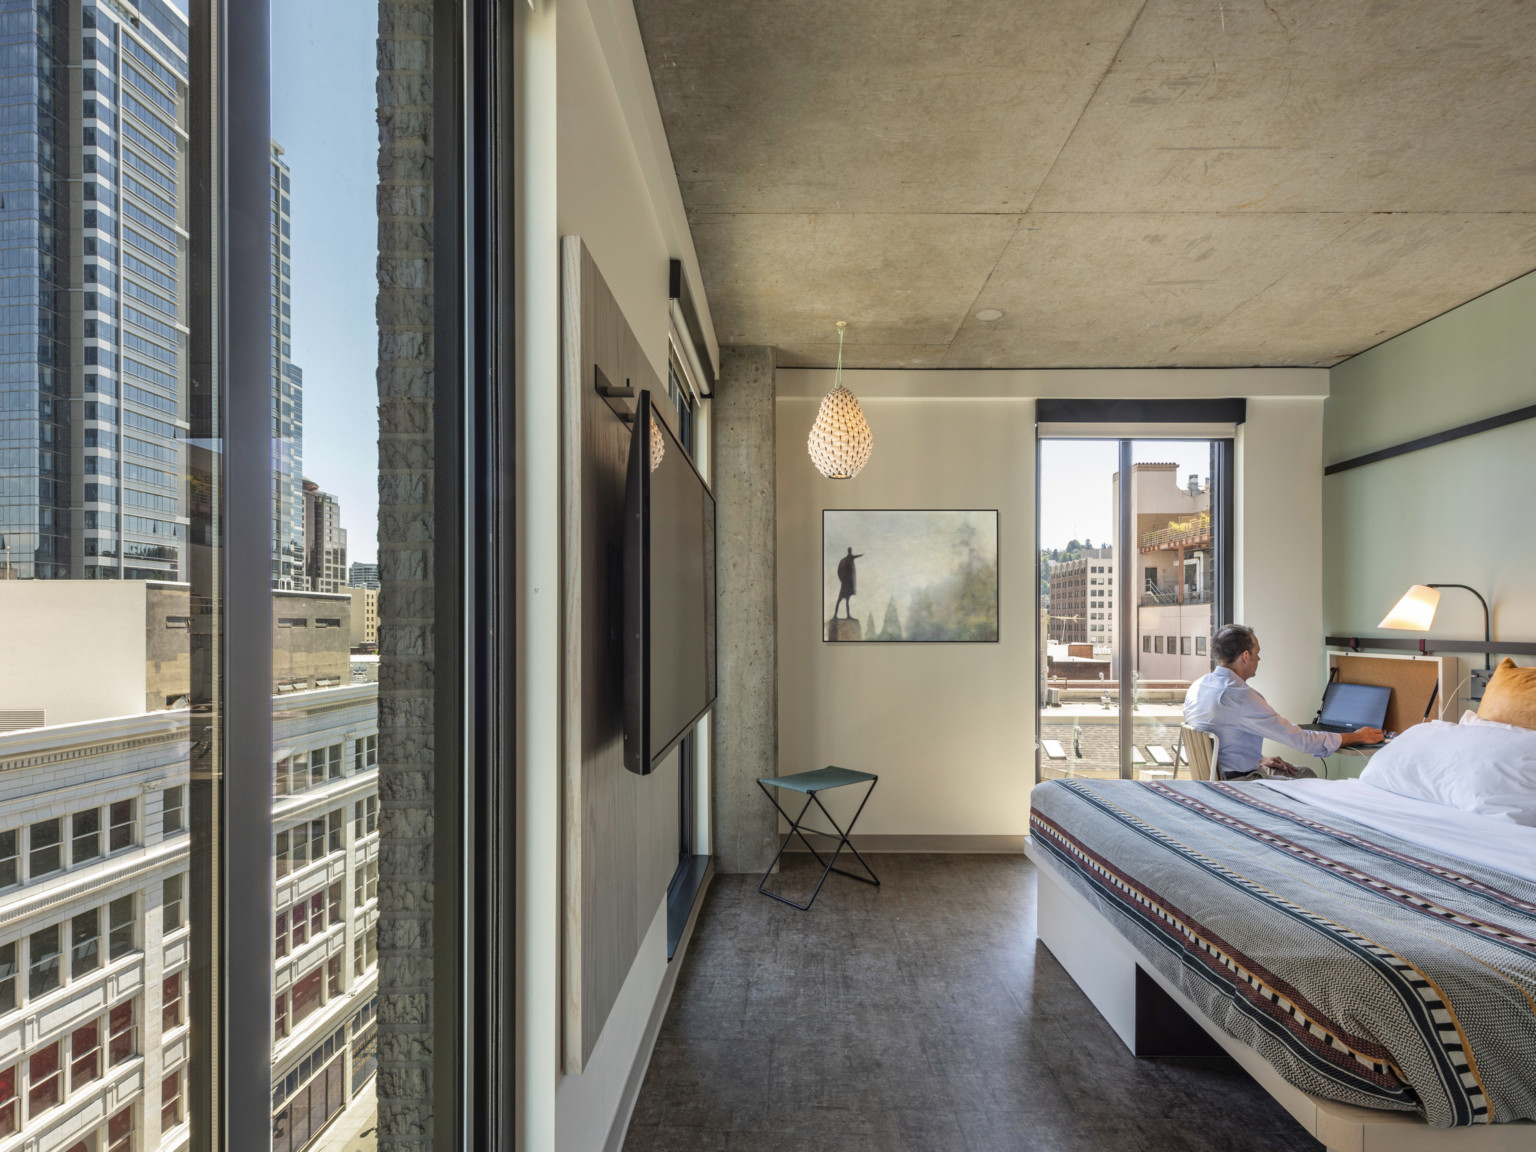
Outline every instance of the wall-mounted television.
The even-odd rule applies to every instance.
[[[711,707],[716,697],[715,628],[715,501],[708,487],[661,414],[652,405],[650,392],[641,390],[636,402],[626,477],[624,551],[624,762],[629,771],[648,775]]]

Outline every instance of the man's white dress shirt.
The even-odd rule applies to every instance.
[[[1212,733],[1219,738],[1219,767],[1223,777],[1259,771],[1264,738],[1269,738],[1316,757],[1329,756],[1339,749],[1342,738],[1339,734],[1304,730],[1277,713],[1258,691],[1226,667],[1218,666],[1215,670],[1193,682],[1188,690],[1184,704],[1185,725]]]

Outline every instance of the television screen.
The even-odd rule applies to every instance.
[[[637,405],[626,498],[626,609],[625,762],[632,771],[647,773],[671,750],[714,701],[716,693],[715,642],[715,505],[712,495],[661,415],[651,406],[649,393],[643,391]]]

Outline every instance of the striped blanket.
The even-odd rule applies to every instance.
[[[1367,1107],[1419,1112],[1435,1128],[1536,1118],[1536,884],[1398,839],[1251,783],[1097,781],[1080,779],[1045,782],[1032,792],[1032,841],[1141,953],[1229,1035],[1256,1050],[1290,1083],[1313,1095]]]

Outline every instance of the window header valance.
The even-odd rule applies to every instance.
[[[1241,424],[1246,420],[1246,399],[1238,398],[1155,399],[1111,399],[1041,398],[1036,403],[1036,423],[1068,424],[1091,423],[1135,424],[1140,423],[1175,424]]]

